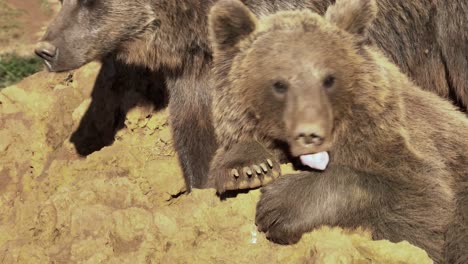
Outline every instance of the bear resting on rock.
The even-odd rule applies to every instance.
[[[388,239],[394,242],[405,240],[426,250],[436,263],[468,263],[468,119],[449,102],[418,87],[370,41],[367,33],[378,12],[375,0],[338,0],[321,16],[309,10],[280,12],[259,19],[238,0],[221,0],[210,10],[209,27],[214,53],[214,65],[217,77],[213,100],[218,139],[223,146],[219,149],[212,169],[216,172],[216,161],[226,162],[253,154],[243,152],[250,149],[261,158],[259,170],[280,158],[282,146],[287,146],[287,155],[294,157],[306,157],[319,153],[326,153],[331,158],[325,171],[306,171],[293,175],[284,175],[262,189],[262,196],[257,206],[256,225],[273,241],[285,244],[296,243],[302,234],[322,225],[349,227],[363,226],[372,230],[375,239]],[[249,185],[249,176],[257,172],[232,170],[232,180],[221,179],[218,190],[235,189],[241,184]]]

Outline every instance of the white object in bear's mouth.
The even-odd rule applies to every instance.
[[[309,166],[311,168],[319,170],[325,170],[329,162],[329,157],[328,152],[324,151],[313,154],[302,155],[301,154],[300,159],[303,165]]]

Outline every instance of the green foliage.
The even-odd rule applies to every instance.
[[[28,57],[22,57],[15,54],[6,54],[4,55],[0,55],[0,89],[13,84],[21,80],[26,77],[31,75],[41,70],[42,68],[42,61],[38,58],[34,56]]]

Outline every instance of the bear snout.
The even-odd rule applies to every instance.
[[[328,130],[328,126],[320,123],[323,122],[318,122],[316,123],[303,123],[298,125],[294,128],[292,133],[289,138],[289,142],[291,153],[295,156],[317,153],[323,151],[327,151],[329,144],[328,144],[331,134]]]
[[[36,47],[34,51],[37,56],[41,58],[49,71],[53,71],[53,65],[56,61],[58,57],[59,52],[57,47],[51,43],[46,41],[42,41],[42,42],[37,43]]]
[[[315,146],[319,146],[322,145],[325,139],[326,134],[323,128],[320,126],[313,124],[303,124],[299,126],[298,126],[295,132],[294,137],[295,141],[300,145],[306,147],[311,145]]]
[[[319,97],[319,96],[311,98],[306,96],[298,97],[293,101],[288,102],[287,110],[285,111],[284,120],[291,154],[298,156],[306,154],[312,154],[328,150],[332,136],[333,126],[333,113],[327,98],[325,96]]]

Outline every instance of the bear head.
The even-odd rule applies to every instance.
[[[209,30],[214,52],[214,66],[217,73],[217,88],[225,91],[220,96],[230,98],[232,112],[244,116],[238,126],[254,127],[261,137],[287,142],[294,157],[328,150],[334,141],[334,134],[345,122],[352,119],[353,111],[365,106],[374,94],[372,90],[376,88],[371,75],[365,73],[375,67],[369,60],[366,50],[368,43],[367,32],[377,13],[377,6],[374,0],[337,0],[335,4],[329,7],[323,17],[308,10],[292,11],[285,11],[261,18],[256,17],[247,7],[237,0],[221,0],[211,10],[209,18]]]
[[[35,52],[43,61],[49,71],[59,72],[75,69],[93,60],[102,58],[118,49],[127,49],[126,45],[140,38],[144,39],[144,35],[158,27],[158,22],[155,18],[154,11],[149,1],[105,0],[60,0],[61,8],[54,20],[50,23],[45,34],[37,45]]]

